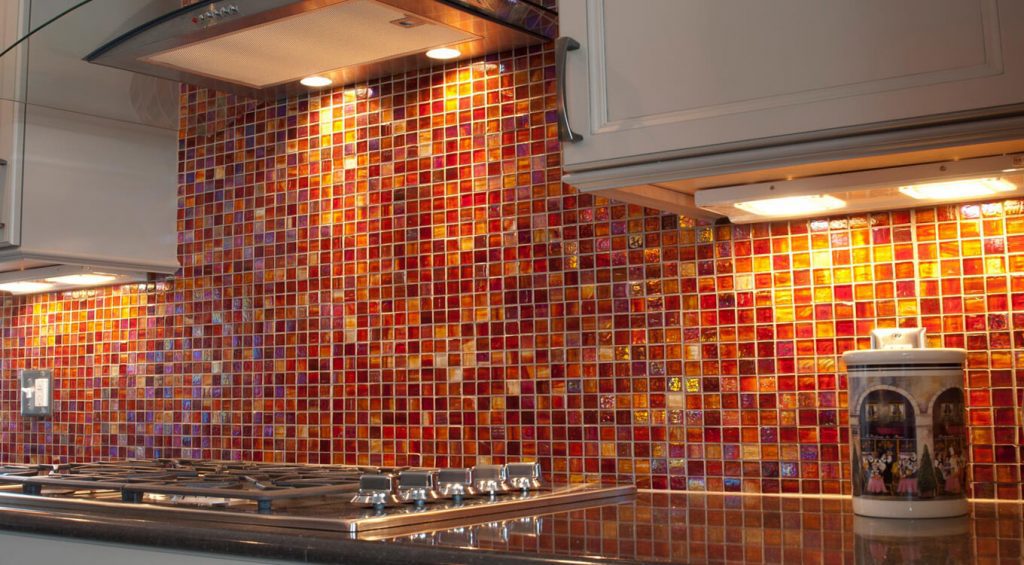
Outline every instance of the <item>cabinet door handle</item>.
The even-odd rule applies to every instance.
[[[568,52],[580,49],[580,44],[570,37],[563,36],[555,39],[556,62],[557,90],[558,136],[560,141],[574,143],[582,140],[583,136],[571,129],[566,104],[566,66]]]
[[[7,198],[6,189],[6,177],[8,172],[7,167],[8,163],[5,159],[0,159],[0,242],[5,242],[10,241],[6,237],[5,229],[7,228],[6,221],[7,216],[6,211],[6,202]]]

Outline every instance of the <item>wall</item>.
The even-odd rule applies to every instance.
[[[644,487],[719,491],[849,493],[846,400],[841,351],[863,346],[872,327],[925,324],[932,345],[969,348],[968,394],[974,496],[1020,499],[1021,386],[1015,370],[1024,337],[1024,210],[1020,201],[744,226],[695,226],[671,216],[582,195],[561,184],[553,98],[553,55],[549,46],[266,105],[192,88],[183,94],[179,228],[182,274],[161,284],[2,300],[2,460],[22,462],[158,456],[387,465],[469,465],[480,462],[538,458],[557,480],[635,480]],[[30,367],[54,368],[58,414],[45,421],[18,417],[15,373]]]

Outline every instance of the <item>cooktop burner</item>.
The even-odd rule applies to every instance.
[[[62,491],[66,494],[82,491],[119,491],[124,502],[142,502],[150,495],[167,495],[178,498],[160,498],[161,502],[188,502],[202,504],[205,497],[209,505],[225,504],[227,500],[247,500],[257,502],[259,512],[271,512],[274,501],[356,493],[360,476],[369,473],[400,472],[398,468],[290,465],[172,459],[136,460],[53,466],[10,466],[0,469],[0,483],[18,483],[25,494],[42,495],[45,489]]]
[[[529,516],[551,508],[566,508],[629,497],[636,491],[632,485],[580,484],[553,486],[544,481],[538,463],[510,463],[506,465],[481,465],[465,469],[394,468],[339,465],[314,465],[255,463],[176,459],[154,459],[54,465],[0,465],[0,485],[7,484],[7,491],[20,487],[23,495],[15,495],[24,503],[48,508],[87,507],[109,511],[226,522],[342,532],[368,539],[366,532],[406,533],[503,517]]]

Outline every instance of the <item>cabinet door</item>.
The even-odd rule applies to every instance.
[[[581,142],[564,144],[564,165],[568,172],[736,150],[923,125],[994,114],[994,107],[1021,103],[1024,98],[1024,4],[1019,0],[850,0],[840,1],[796,0],[560,0],[560,33],[578,40],[580,48],[567,54],[567,110],[572,128],[584,136]]]
[[[20,231],[18,224],[20,216],[21,174],[25,86],[24,73],[27,57],[27,45],[12,46],[23,35],[27,24],[21,16],[19,1],[2,1],[0,5],[0,50],[7,50],[0,58],[0,248],[19,245]]]
[[[29,28],[36,31],[28,41],[28,53],[25,80],[25,101],[32,105],[174,130],[178,129],[179,83],[89,63],[82,59],[93,50],[130,27],[170,12],[181,4],[176,0],[106,0],[89,2],[62,16],[65,11],[80,4],[80,0],[22,0],[27,6]]]
[[[21,146],[24,116],[22,103],[0,98],[0,248],[19,245],[20,241],[20,231],[18,223],[20,216],[21,174],[22,153]]]

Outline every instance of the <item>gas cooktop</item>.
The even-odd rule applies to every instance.
[[[20,503],[39,506],[139,513],[149,516],[346,532],[361,538],[384,537],[510,519],[576,507],[610,503],[631,498],[636,489],[631,485],[612,486],[596,484],[548,485],[538,463],[510,463],[506,465],[483,465],[462,469],[400,468],[336,465],[300,465],[178,459],[153,459],[53,465],[0,465],[0,489],[18,498]]]

